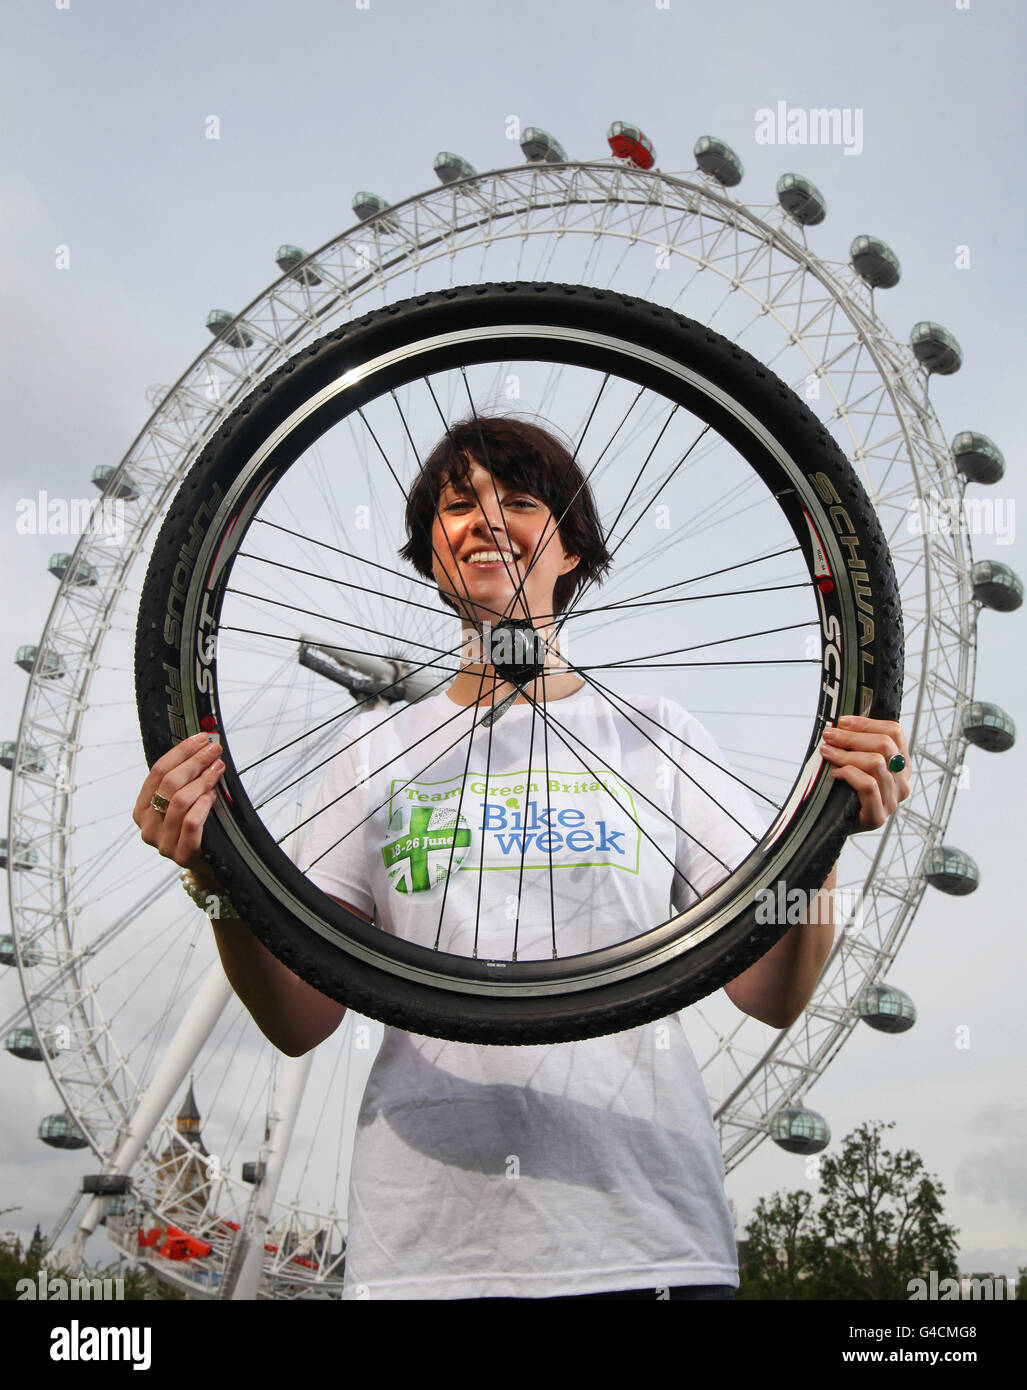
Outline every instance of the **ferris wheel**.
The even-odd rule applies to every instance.
[[[829,1142],[828,1122],[804,1103],[809,1089],[859,1023],[894,1033],[914,1024],[914,1002],[886,979],[927,888],[967,894],[979,881],[971,856],[943,842],[968,742],[995,752],[1011,746],[1016,729],[1000,707],[973,699],[976,617],[982,605],[1007,612],[1023,601],[1020,579],[998,561],[973,560],[966,528],[936,521],[961,516],[966,487],[999,481],[1002,453],[984,434],[964,429],[948,444],[929,396],[930,376],[956,371],[963,355],[951,332],[929,321],[897,339],[878,317],[877,298],[901,276],[896,254],[876,237],[857,235],[846,263],[819,258],[810,244],[827,211],[823,195],[801,174],[783,174],[773,203],[745,204],[729,192],[743,177],[737,155],[712,136],[697,141],[693,171],[663,174],[643,133],[617,122],[609,131],[610,158],[573,162],[550,135],[530,127],[519,136],[525,163],[481,173],[449,151],[434,160],[440,186],[398,202],[359,191],[353,226],[314,253],[283,244],[275,259],[282,274],[244,309],[209,313],[212,341],[171,388],[152,388],[153,414],[121,462],[94,475],[104,506],[73,552],[50,559],[59,589],[42,637],[16,654],[30,680],[19,734],[0,753],[12,774],[9,828],[4,850],[13,934],[0,943],[0,961],[19,972],[25,1007],[4,1026],[8,1053],[48,1067],[61,1108],[42,1122],[38,1137],[55,1148],[92,1150],[92,1171],[70,1198],[61,1229],[86,1197],[69,1250],[74,1257],[101,1219],[116,1247],[199,1297],[334,1297],[341,1284],[349,1155],[359,1099],[381,1027],[350,1012],[331,1041],[301,1059],[283,1057],[261,1039],[224,979],[206,919],[182,895],[175,870],[142,845],[128,817],[143,771],[127,674],[145,562],[154,531],[195,459],[233,409],[303,348],[341,325],[407,298],[478,282],[554,282],[616,289],[711,327],[782,377],[833,436],[873,502],[896,567],[905,627],[903,719],[916,760],[912,794],[881,831],[848,839],[839,867],[840,920],[835,946],[802,1019],[780,1032],[741,1014],[719,994],[692,1004],[684,1020],[709,1093],[728,1171],[768,1137],[791,1152],[815,1153]],[[289,641],[268,641],[260,669],[240,665],[230,696],[270,747],[312,730],[304,755],[315,763],[334,747],[337,704],[373,698],[386,680],[411,700],[437,683],[411,654],[338,636],[294,602]],[[340,495],[336,458],[327,447],[307,460],[302,488],[269,525],[338,550],[373,535],[384,587],[395,538],[377,496]],[[759,796],[774,796],[790,749],[787,694],[779,697],[772,754],[746,740],[745,686],[702,685],[694,670],[677,690]],[[475,379],[475,401],[497,411],[530,408],[580,438],[588,401],[574,374],[507,364]],[[674,533],[716,569],[719,527],[758,505],[748,486],[711,452],[717,488],[689,481]],[[293,777],[270,761],[256,775],[261,797],[305,814]],[[657,418],[645,404],[609,453],[624,458]],[[574,644],[604,641],[600,620],[574,634]],[[799,620],[787,658],[809,658]],[[368,440],[350,437],[349,447],[366,460]],[[168,708],[180,696],[169,675]],[[774,575],[787,587],[787,560]]]

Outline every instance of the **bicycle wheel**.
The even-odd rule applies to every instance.
[[[767,950],[793,923],[765,905],[820,886],[856,819],[856,794],[834,780],[816,751],[824,729],[846,713],[896,719],[901,696],[902,617],[887,547],[872,506],[830,433],[768,369],[708,328],[647,302],[580,286],[517,283],[462,287],[418,297],[370,314],[314,343],[261,385],[227,420],[200,456],[172,504],[155,546],[141,598],[136,653],[137,698],[147,763],[199,728],[219,730],[227,767],[204,836],[204,852],[249,927],[281,960],[325,993],[367,1015],[414,1032],[469,1042],[524,1044],[599,1036],[662,1017],[727,983]],[[456,406],[472,417],[514,393],[520,410],[569,419],[575,457],[596,455],[587,473],[614,557],[633,544],[613,573],[635,593],[591,607],[584,586],[556,624],[578,643],[589,614],[597,657],[626,646],[618,661],[565,658],[565,668],[586,683],[593,713],[608,705],[639,748],[654,749],[671,782],[645,790],[631,780],[631,759],[609,768],[571,728],[571,705],[530,701],[519,726],[534,751],[536,731],[592,779],[576,783],[639,831],[634,866],[589,861],[604,844],[544,825],[527,857],[529,813],[559,788],[530,750],[520,784],[492,785],[491,742],[509,716],[487,725],[474,709],[438,705],[459,650],[446,608],[387,588],[422,581],[370,557],[397,552],[406,501],[427,445],[449,428]],[[356,744],[380,750],[419,706],[449,727],[453,805],[402,818],[403,871],[379,876],[372,922],[347,910],[313,882],[301,848],[340,729],[353,771]],[[676,819],[687,798],[713,800],[696,775],[703,768],[719,790],[729,777],[760,803],[759,823],[719,809],[746,833],[746,850],[697,888],[686,867],[714,854]],[[678,719],[710,674],[736,682],[703,699],[722,712],[729,687],[777,705],[749,712],[754,768],[741,777],[723,752]],[[347,827],[395,868],[396,793],[384,766],[362,765],[347,793],[370,811]],[[459,929],[404,935],[389,925],[400,896],[427,923],[461,874],[476,875],[478,910]],[[643,849],[671,866],[639,921],[625,921],[618,870],[640,871]],[[519,875],[499,885],[485,860],[493,794],[508,804]],[[235,709],[261,689],[297,734],[269,749],[261,743],[261,718],[236,719]],[[590,881],[601,866],[605,939],[577,921]],[[413,847],[447,850],[446,865],[412,882]],[[297,775],[265,799],[261,776],[286,757]],[[648,709],[611,682],[651,671]],[[540,671],[521,655],[499,669],[518,687]],[[723,599],[756,625],[724,636]],[[324,594],[345,592],[351,617],[328,613]],[[661,516],[674,494],[684,525]],[[662,648],[628,653],[651,632]],[[680,577],[683,539],[695,573]],[[709,650],[744,642],[728,660]],[[637,528],[653,515],[662,539]],[[686,627],[667,641],[671,613]],[[537,921],[546,897],[551,924]]]

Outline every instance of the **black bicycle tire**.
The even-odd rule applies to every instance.
[[[579,286],[511,283],[464,287],[427,294],[375,311],[313,343],[270,376],[223,422],[184,480],[159,533],[143,588],[136,642],[136,685],[143,742],[148,765],[194,729],[175,719],[175,680],[189,677],[181,641],[169,643],[166,622],[172,593],[180,590],[183,555],[212,522],[217,502],[253,442],[267,434],[268,423],[308,399],[319,386],[382,347],[444,321],[543,317],[548,321],[628,324],[640,341],[673,348],[720,382],[726,379],[776,439],[791,439],[810,454],[802,469],[832,495],[859,542],[863,591],[873,599],[870,663],[861,710],[839,708],[835,713],[865,712],[882,719],[898,718],[902,678],[902,611],[887,546],[873,507],[833,437],[781,381],[737,345],[669,309],[615,293]],[[297,920],[240,859],[218,819],[211,815],[204,832],[203,851],[252,932],[288,966],[329,996],[367,1015],[414,1032],[472,1042],[523,1044],[574,1040],[633,1027],[691,1004],[732,979],[760,956],[789,928],[787,923],[758,923],[755,900],[742,907],[728,928],[669,963],[618,982],[543,1000],[474,995],[388,976],[354,957],[340,961],[340,951]],[[855,820],[856,795],[836,782],[814,829],[794,850],[779,875],[790,888],[815,889],[823,882]],[[855,628],[843,635],[847,650],[858,640]],[[834,579],[854,582],[842,567]]]

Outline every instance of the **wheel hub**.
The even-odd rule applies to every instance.
[[[486,630],[486,663],[491,665],[502,680],[522,687],[539,676],[545,667],[546,648],[544,638],[528,619],[506,619]]]

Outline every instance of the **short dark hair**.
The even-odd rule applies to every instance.
[[[408,542],[397,552],[423,576],[433,581],[431,535],[438,500],[445,485],[468,476],[472,456],[506,486],[531,493],[547,505],[557,523],[560,540],[569,554],[580,556],[576,567],[556,580],[553,597],[554,615],[560,615],[569,605],[578,591],[592,578],[601,584],[614,558],[607,549],[591,489],[568,449],[551,433],[536,423],[510,416],[472,416],[451,426],[430,453],[408,493],[405,520]],[[442,602],[459,614],[456,604],[440,592]]]

